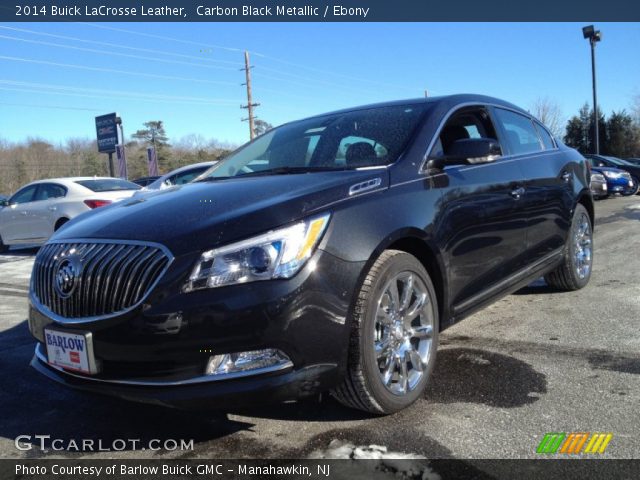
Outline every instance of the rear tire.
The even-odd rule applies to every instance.
[[[640,184],[639,179],[634,176],[631,177],[634,184],[634,186],[630,191],[629,195],[631,195],[640,194]]]
[[[346,406],[376,414],[390,414],[406,408],[422,396],[435,363],[439,324],[437,300],[434,287],[428,273],[418,259],[402,251],[386,250],[376,260],[360,288],[351,320],[351,334],[347,372],[343,383],[332,391],[332,395]]]
[[[571,227],[564,250],[564,261],[558,268],[545,276],[546,283],[554,288],[564,291],[572,291],[580,289],[588,284],[591,274],[593,258],[593,232],[590,218],[586,209],[582,204],[578,204],[574,213]]]
[[[0,254],[3,253],[7,252],[9,250],[9,246],[4,244],[2,240],[2,238],[0,235]]]

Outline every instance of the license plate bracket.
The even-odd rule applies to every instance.
[[[44,330],[45,343],[48,363],[53,366],[80,373],[92,375],[99,373],[99,362],[97,362],[94,353],[92,332],[80,331],[65,331],[56,329],[46,328]]]

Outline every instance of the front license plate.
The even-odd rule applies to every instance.
[[[89,332],[73,333],[50,329],[44,329],[45,342],[47,351],[47,356],[49,364],[66,369],[88,374],[94,374],[98,373],[95,358],[93,353],[92,334]]]

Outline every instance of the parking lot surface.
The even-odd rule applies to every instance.
[[[410,408],[390,417],[373,417],[343,407],[327,395],[309,401],[211,413],[188,413],[71,391],[44,378],[29,367],[34,345],[26,324],[28,280],[36,249],[20,249],[0,256],[0,456],[4,458],[70,457],[97,458],[182,458],[205,457],[228,458],[296,458],[339,454],[338,449],[375,444],[393,452],[437,458],[537,458],[536,449],[546,432],[612,432],[612,439],[602,458],[640,458],[640,418],[637,411],[640,404],[640,281],[640,197],[614,198],[596,203],[595,258],[591,283],[583,290],[570,293],[553,292],[541,280],[459,323],[442,334],[435,371],[425,396]],[[110,446],[115,439],[140,439],[143,446],[150,439],[194,439],[193,451],[137,450],[74,453],[63,451],[17,450],[13,440],[20,435],[49,435],[65,444],[91,439]]]

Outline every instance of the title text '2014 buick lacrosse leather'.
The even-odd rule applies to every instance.
[[[329,390],[343,404],[374,413],[391,413],[408,406],[422,395],[436,359],[439,332],[480,308],[544,275],[551,286],[565,290],[581,289],[590,279],[592,260],[593,203],[589,188],[589,171],[582,156],[553,138],[542,124],[520,108],[497,99],[474,95],[458,95],[372,105],[336,112],[283,125],[255,139],[207,171],[198,181],[105,207],[68,223],[37,253],[31,281],[29,327],[38,342],[32,365],[45,375],[71,387],[177,407],[196,408],[291,400]]]

